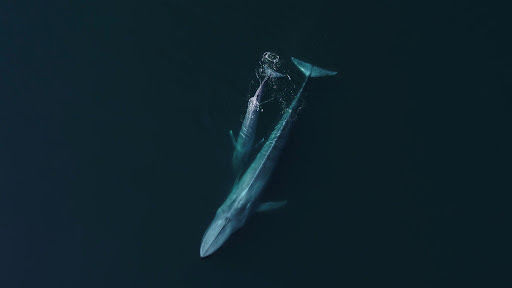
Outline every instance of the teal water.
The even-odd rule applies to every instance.
[[[0,287],[455,287],[459,286],[506,287],[506,229],[511,219],[505,214],[510,184],[510,92],[511,74],[504,17],[506,9],[482,3],[449,2],[423,4],[395,1],[332,2],[316,1],[249,2],[121,1],[55,1],[23,3],[13,1],[0,4],[2,22],[0,128]],[[312,79],[305,88],[304,102],[264,197],[269,200],[289,200],[286,208],[254,217],[216,253],[207,259],[199,259],[200,238],[231,188],[231,144],[226,131],[239,128],[248,97],[254,93],[258,60],[264,51],[274,51],[286,60],[293,56],[339,72],[334,78]],[[268,135],[279,117],[279,109],[272,105],[259,116],[258,136]],[[285,60],[295,82],[300,74]]]

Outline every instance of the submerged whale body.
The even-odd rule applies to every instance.
[[[263,77],[258,88],[253,97],[249,99],[247,108],[243,123],[237,138],[235,138],[232,131],[229,132],[233,143],[234,149],[232,164],[236,175],[240,175],[246,167],[245,167],[253,148],[260,108],[261,99],[265,86],[271,79],[283,77],[286,76],[275,71],[273,67],[268,66],[267,64],[263,64],[261,71]],[[279,60],[278,56],[269,52],[263,53],[263,60],[267,59],[271,59],[273,65]]]

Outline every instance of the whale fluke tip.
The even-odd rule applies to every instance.
[[[332,71],[315,66],[309,63],[303,61],[293,57],[291,58],[295,65],[306,75],[310,77],[317,77],[332,76],[337,74],[337,72],[336,71]]]

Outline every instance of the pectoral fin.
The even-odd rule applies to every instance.
[[[264,142],[265,138],[262,138],[256,145],[255,144],[253,149],[259,149],[262,145]]]
[[[235,138],[232,130],[229,130],[229,134],[234,148],[235,146],[236,148],[236,140]]]
[[[287,201],[285,200],[286,201],[272,202],[267,202],[260,204],[258,208],[255,210],[258,212],[264,212],[274,210],[283,207],[285,204],[286,206]]]

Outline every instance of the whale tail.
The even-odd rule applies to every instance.
[[[336,71],[332,71],[315,66],[309,63],[303,61],[296,58],[292,57],[292,60],[294,63],[306,76],[311,77],[317,77],[332,76],[337,74],[337,72]]]

